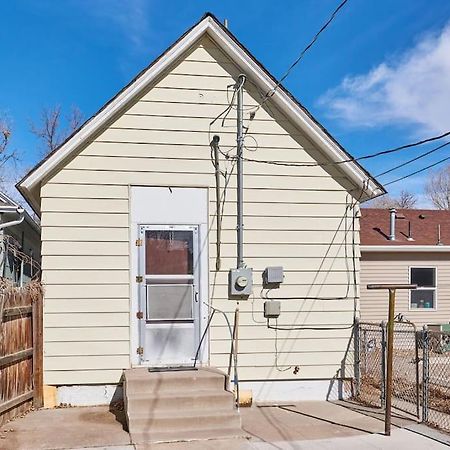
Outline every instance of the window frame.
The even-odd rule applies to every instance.
[[[419,285],[415,291],[422,290],[434,291],[434,297],[433,308],[412,308],[411,298],[413,290],[409,290],[408,299],[408,307],[409,311],[436,311],[438,308],[438,270],[437,266],[415,265],[413,266],[409,266],[408,269],[409,283],[412,284],[411,276],[412,274],[412,269],[434,269],[435,279],[435,287],[421,287]]]

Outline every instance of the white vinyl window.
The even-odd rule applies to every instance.
[[[417,290],[410,290],[410,309],[436,309],[436,298],[437,278],[436,267],[410,267],[410,284],[417,284]]]

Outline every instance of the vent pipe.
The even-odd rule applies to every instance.
[[[228,29],[229,23],[228,24],[228,19],[224,19],[223,24],[226,29]]]
[[[395,208],[391,208],[389,209],[390,217],[390,223],[389,240],[395,241],[396,239],[395,233],[396,217],[396,210]]]
[[[407,239],[408,241],[412,241],[414,240],[412,236],[412,230],[411,221],[409,221],[408,224],[408,234]]]
[[[437,226],[437,237],[438,237],[437,241],[437,245],[443,245],[442,241],[441,240],[441,227],[439,223]]]

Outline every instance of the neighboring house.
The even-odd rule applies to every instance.
[[[45,300],[44,365],[46,385],[113,385],[121,381],[123,369],[133,366],[157,366],[192,365],[199,340],[206,327],[211,305],[227,313],[232,322],[236,302],[228,300],[227,271],[236,265],[236,181],[234,172],[228,185],[221,231],[221,269],[216,271],[216,225],[215,178],[210,145],[213,134],[219,134],[222,152],[235,153],[236,109],[231,108],[224,128],[220,119],[209,125],[229,105],[231,87],[243,72],[247,78],[244,88],[245,122],[250,128],[247,146],[258,145],[258,151],[244,153],[249,158],[310,164],[314,167],[292,167],[244,161],[244,253],[246,264],[254,269],[254,289],[249,301],[240,301],[239,352],[239,374],[243,388],[252,388],[256,399],[326,398],[331,379],[340,378],[358,302],[359,245],[351,246],[354,211],[359,210],[359,202],[380,195],[385,191],[358,163],[318,166],[316,162],[348,161],[349,155],[281,85],[251,119],[251,111],[277,83],[258,61],[212,15],[206,15],[18,184],[18,188],[41,217]],[[262,314],[261,274],[266,266],[284,266],[285,279],[279,290],[270,291],[272,297],[286,297],[278,324],[287,330],[270,330]],[[217,313],[199,355],[199,363],[227,370],[230,346],[229,331],[222,314]],[[222,169],[233,164],[222,159]]]
[[[0,277],[11,280],[19,286],[26,284],[29,280],[35,276],[39,276],[41,255],[40,254],[40,227],[32,217],[21,207],[4,193],[0,192]]]
[[[388,299],[387,291],[366,290],[367,283],[384,283],[417,284],[419,289],[412,291],[398,291],[396,298],[396,313],[400,313],[404,318],[420,325],[450,323],[450,211],[409,209],[390,210],[384,209],[370,209],[362,208],[361,213],[361,320],[380,322],[387,319]]]

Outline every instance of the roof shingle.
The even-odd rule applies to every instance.
[[[411,246],[418,245],[438,245],[438,225],[440,225],[441,241],[442,245],[450,245],[450,211],[440,210],[412,209],[397,209],[396,220],[396,240],[392,241],[388,239],[389,233],[389,226],[390,216],[389,209],[361,208],[361,215],[360,223],[361,231],[361,245],[407,245]],[[408,240],[408,223],[411,222],[411,235],[414,240]]]

